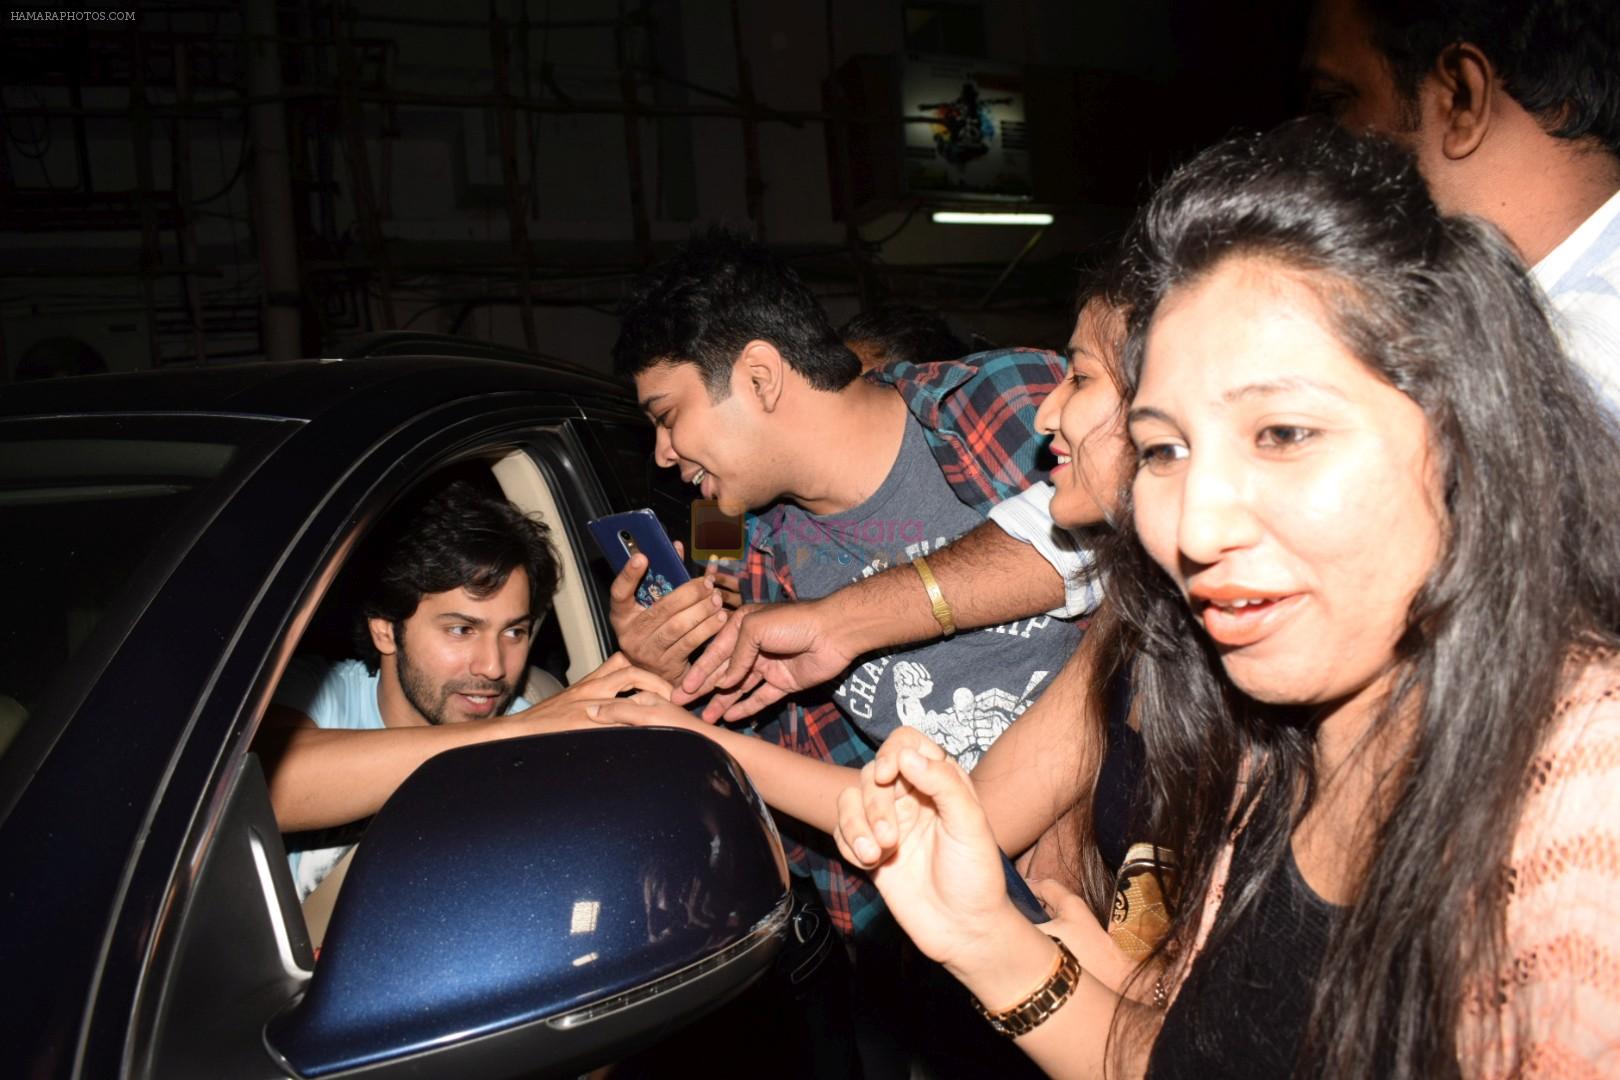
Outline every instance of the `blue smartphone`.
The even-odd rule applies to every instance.
[[[1008,857],[1002,853],[1002,863],[1008,894],[1015,907],[1033,923],[1038,924],[1050,921],[1051,916]]]
[[[588,527],[607,558],[614,573],[619,573],[632,555],[638,553],[646,555],[650,566],[637,587],[636,602],[643,607],[650,606],[662,597],[690,579],[688,571],[663,527],[651,509],[640,509],[588,521]]]

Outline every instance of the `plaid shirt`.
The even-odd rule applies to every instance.
[[[1045,350],[1007,349],[978,353],[957,361],[927,364],[895,363],[870,376],[895,386],[923,428],[932,454],[957,499],[982,513],[1041,478],[1035,462],[1046,439],[1035,430],[1036,409],[1063,377],[1062,358]],[[824,688],[795,696],[756,728],[757,735],[803,754],[841,765],[859,767],[875,757],[876,746],[840,712]],[[782,822],[794,869],[813,876],[834,924],[846,934],[858,934],[872,926],[884,910],[880,896],[865,873],[843,863],[830,836],[794,822]],[[791,550],[774,542],[784,535],[784,508],[779,504],[752,522],[741,589],[745,602],[771,602],[796,599],[789,566]]]

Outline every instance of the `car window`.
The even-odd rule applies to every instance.
[[[566,509],[565,469],[566,446],[537,432],[531,447],[494,450],[435,470],[414,484],[410,491],[437,490],[454,481],[506,501],[548,525],[560,579],[547,610],[534,629],[525,671],[514,673],[516,693],[535,703],[595,670],[605,659],[601,634],[584,583],[577,514]],[[362,535],[312,616],[296,647],[297,659],[286,669],[273,701],[325,727],[367,727],[377,719],[375,670],[364,680],[358,666],[357,635],[365,632],[358,621],[370,580],[378,573],[380,552]],[[319,949],[328,916],[343,881],[347,854],[361,838],[369,819],[283,835],[312,943]],[[256,744],[273,782],[281,763],[284,735],[272,732]],[[306,701],[319,707],[319,712],[297,705]],[[284,711],[276,724],[291,722]]]
[[[178,529],[240,454],[238,444],[210,439],[75,436],[0,438],[0,567],[4,567],[3,616],[0,620],[0,754],[4,752],[53,683],[67,674],[114,610],[129,606],[131,586],[144,562]]]

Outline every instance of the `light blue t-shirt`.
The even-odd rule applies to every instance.
[[[380,674],[371,674],[359,660],[346,660],[334,663],[312,657],[295,657],[289,664],[273,698],[274,704],[302,713],[323,729],[371,730],[385,727],[378,703],[377,690]],[[360,821],[341,826],[286,835],[288,858],[301,903],[317,886],[343,856],[357,842],[366,822]],[[520,695],[508,706],[508,715],[529,708],[529,703]]]

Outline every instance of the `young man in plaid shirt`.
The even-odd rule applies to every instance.
[[[845,348],[811,292],[765,248],[725,231],[710,231],[648,274],[623,314],[615,366],[634,378],[641,404],[657,426],[656,460],[730,510],[755,510],[742,588],[746,602],[817,598],[888,567],[908,563],[928,582],[927,557],[984,522],[991,506],[1028,488],[1040,478],[1036,408],[1062,377],[1062,359],[1040,350],[996,350],[945,363],[895,364],[863,380],[858,359]],[[748,734],[705,726],[670,709],[655,710],[657,723],[689,723],[731,749],[784,820],[796,872],[813,876],[836,927],[856,936],[876,924],[882,909],[868,881],[839,862],[830,839],[837,795],[890,731],[903,723],[923,729],[969,767],[1042,690],[1078,644],[1079,628],[1064,618],[1042,614],[865,658],[827,686],[787,701]],[[688,590],[699,602],[652,609],[646,618],[702,638],[717,622],[698,586]],[[635,644],[621,635],[621,646],[635,659]],[[1047,569],[1056,593],[1062,595],[1061,579]]]

